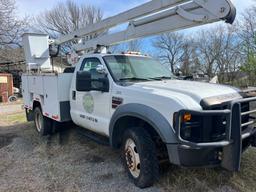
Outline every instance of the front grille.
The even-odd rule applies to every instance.
[[[241,126],[242,132],[246,132],[245,131],[252,128],[256,126],[256,101],[248,101],[246,102],[242,101],[240,102],[241,108]],[[208,110],[218,110],[231,109],[231,104],[229,103],[225,103],[218,105],[208,108]],[[216,126],[215,128],[220,130],[221,128],[222,127]]]
[[[241,129],[242,133],[243,147],[244,149],[250,143],[250,139],[247,141],[246,139],[256,132],[256,98],[246,98],[239,100],[226,102],[221,104],[212,106],[205,108],[203,112],[187,111],[181,111],[178,117],[183,117],[185,112],[191,113],[192,117],[190,121],[186,122],[181,119],[177,119],[176,122],[179,122],[175,127],[180,130],[179,135],[183,140],[196,143],[218,142],[220,141],[229,139],[234,134],[239,132],[235,129]],[[241,123],[239,117],[241,115]]]

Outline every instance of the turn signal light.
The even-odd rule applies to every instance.
[[[193,116],[189,113],[185,113],[183,116],[183,122],[186,122],[191,121],[192,117]]]

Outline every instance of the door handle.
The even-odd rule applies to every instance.
[[[76,91],[72,91],[72,100],[76,100]]]

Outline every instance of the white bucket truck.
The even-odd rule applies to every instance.
[[[191,167],[220,166],[231,171],[238,171],[240,167],[241,155],[244,150],[250,146],[255,146],[255,109],[252,104],[256,99],[241,91],[232,87],[221,85],[177,80],[168,70],[155,60],[149,57],[136,54],[110,54],[104,51],[108,46],[131,40],[161,33],[183,29],[223,20],[231,24],[234,20],[237,12],[230,0],[154,0],[120,14],[55,40],[49,40],[47,35],[25,34],[23,38],[28,71],[22,77],[22,86],[25,106],[28,120],[34,120],[37,131],[42,135],[50,134],[55,125],[62,122],[72,122],[78,126],[107,138],[113,148],[120,149],[123,161],[128,174],[137,186],[142,188],[151,186],[158,176],[159,162],[168,159],[170,163],[182,166]],[[77,52],[83,51],[88,53],[80,57],[73,70],[67,70],[62,73],[49,73],[51,66],[49,51],[49,44],[59,45],[75,39],[81,39],[80,43],[73,46]],[[127,29],[123,31],[110,34],[106,33],[95,38],[91,38],[95,33],[107,30],[117,25],[129,22]]]

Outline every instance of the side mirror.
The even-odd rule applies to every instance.
[[[76,83],[76,87],[77,91],[85,92],[94,91],[109,92],[109,81],[106,74],[103,78],[100,77],[96,79],[92,79],[91,73],[86,71],[79,71],[78,73],[77,71]]]

